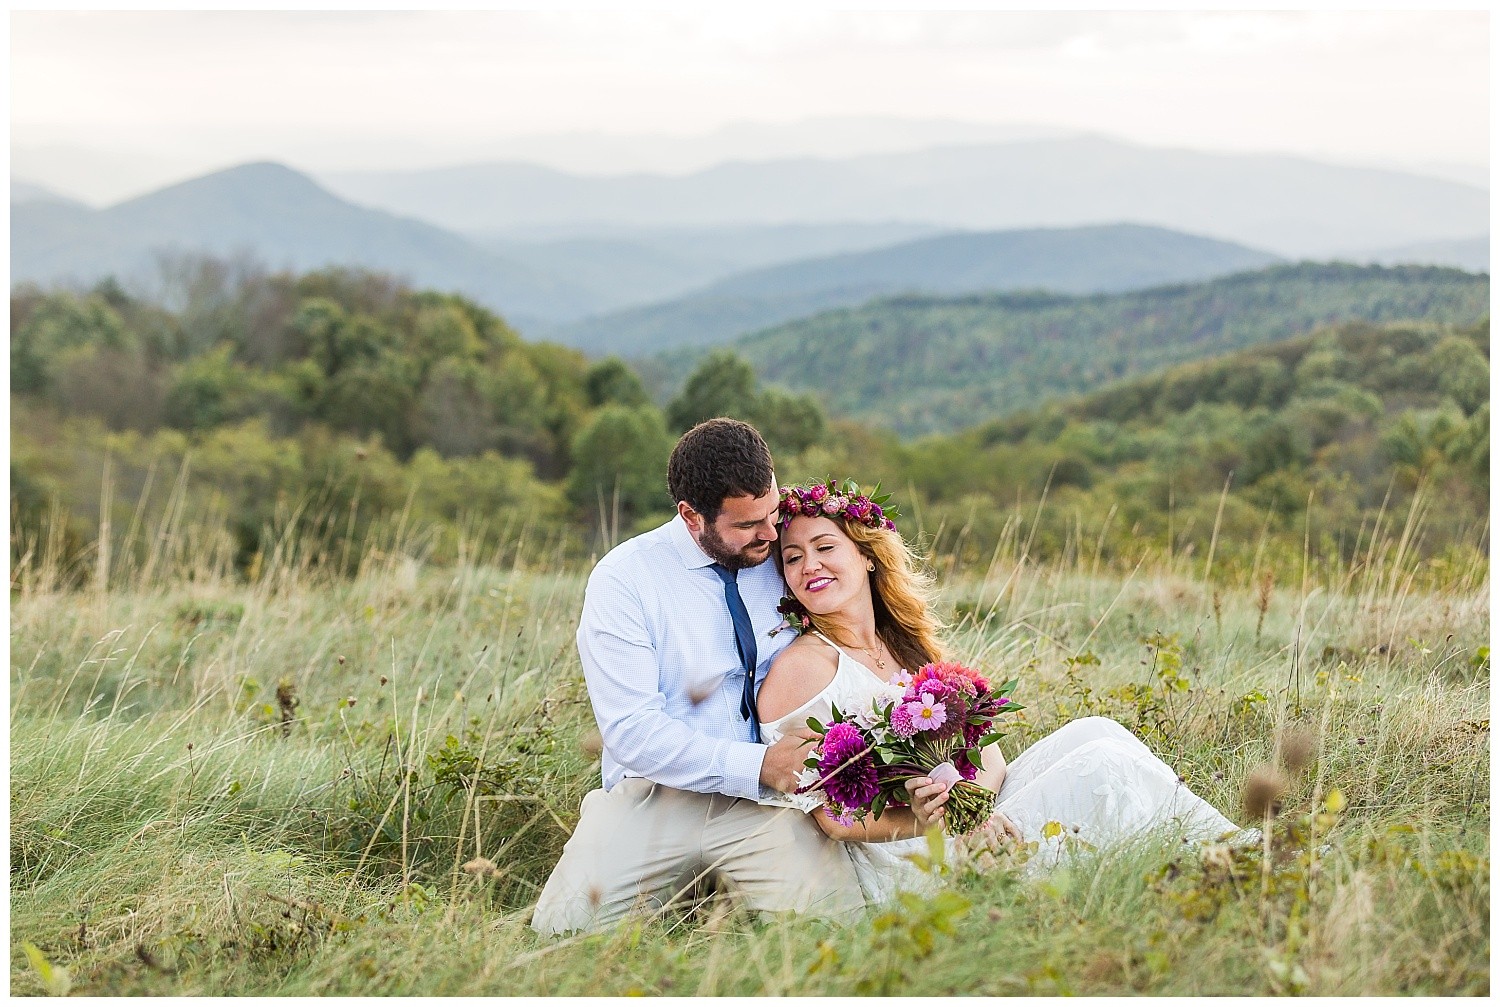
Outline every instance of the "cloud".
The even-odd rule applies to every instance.
[[[217,156],[307,150],[310,136],[365,152],[385,146],[425,147],[441,158],[501,136],[582,131],[684,135],[743,120],[786,122],[821,115],[873,115],[1040,123],[1116,134],[1147,143],[1227,149],[1264,149],[1363,159],[1414,154],[1430,160],[1483,161],[1488,149],[1488,14],[1484,12],[853,12],[739,5],[662,11],[596,11],[12,13],[12,117],[14,142],[87,144],[182,152],[213,146]]]

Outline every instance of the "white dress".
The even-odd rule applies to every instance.
[[[1147,834],[1166,830],[1186,841],[1217,839],[1241,832],[1237,826],[1193,792],[1129,730],[1107,717],[1090,717],[1070,722],[1030,747],[1010,763],[995,807],[1019,828],[1024,841],[1039,844],[1028,865],[1032,870],[1052,866],[1068,851],[1104,849]],[[835,676],[823,690],[772,724],[761,725],[763,742],[771,745],[790,730],[805,725],[810,716],[826,723],[835,704],[844,713],[864,712],[878,695],[899,696],[901,692],[820,634],[815,634],[840,654]],[[885,902],[899,889],[921,889],[931,881],[907,856],[927,850],[925,838],[884,843],[851,843],[849,851],[867,903]],[[782,795],[764,802],[812,811],[820,805],[815,795]],[[1057,822],[1061,830],[1046,830],[1048,823]]]

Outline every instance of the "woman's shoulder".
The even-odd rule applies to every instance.
[[[839,654],[832,647],[813,636],[803,635],[785,647],[773,660],[767,675],[757,693],[757,709],[762,721],[773,722],[793,711],[823,690],[833,679],[838,669]]]

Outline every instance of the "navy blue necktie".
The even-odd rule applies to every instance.
[[[755,708],[755,678],[758,655],[751,620],[743,601],[737,583],[737,574],[717,562],[710,565],[723,582],[725,597],[734,627],[736,647],[746,676],[742,694],[741,714],[750,723],[752,738],[756,743],[761,741],[758,719]]]

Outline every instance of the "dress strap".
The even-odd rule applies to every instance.
[[[851,661],[856,661],[829,638],[821,632],[816,630],[812,630],[812,634],[830,646],[842,657]]]

